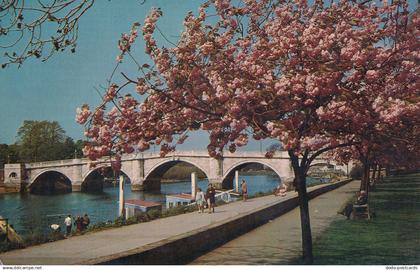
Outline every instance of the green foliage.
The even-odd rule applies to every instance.
[[[125,224],[125,218],[121,216],[119,217],[116,219],[115,218],[114,224],[118,226],[121,226]]]
[[[132,216],[134,217],[131,217],[125,220],[125,225],[129,225],[138,223],[137,217],[136,216]]]
[[[25,120],[17,132],[17,142],[11,145],[3,144],[0,145],[0,169],[7,163],[43,161],[74,158],[75,156],[79,158],[83,156],[82,150],[84,146],[84,141],[80,140],[74,142],[73,139],[65,135],[65,132],[58,122],[42,121],[33,121]]]
[[[97,223],[92,225],[88,225],[90,226],[83,232],[85,233],[93,231],[98,231],[103,229],[104,228],[109,228],[114,226],[114,224],[112,223],[103,222],[99,222]]]
[[[137,222],[146,222],[150,221],[150,217],[145,213],[142,213],[136,216]]]
[[[163,217],[167,217],[181,214],[185,213],[184,208],[183,206],[179,206],[171,208],[170,208],[163,211],[162,215]]]
[[[148,217],[149,215],[150,220],[153,220],[161,217],[162,215],[162,211],[160,210],[151,210],[147,212]]]
[[[13,145],[1,144],[0,145],[0,168],[4,168],[4,164],[10,163],[14,163],[18,161],[19,157],[18,156],[18,146],[14,144]]]
[[[78,140],[74,143],[74,147],[72,155],[73,154],[77,155],[76,156],[76,158],[80,158],[83,157],[83,148],[85,144],[85,141],[78,139],[80,140]]]
[[[46,235],[41,233],[34,233],[25,237],[24,242],[24,246],[31,246],[48,242],[50,241],[50,236],[51,238],[52,239],[56,239],[60,238],[56,236],[57,234]]]
[[[3,241],[1,242],[0,243],[0,253],[15,249],[21,248],[24,246],[15,243],[5,242],[7,241]]]
[[[41,161],[57,159],[61,159],[68,155],[68,148],[72,146],[72,139],[65,136],[65,132],[59,124],[58,122],[40,121],[31,121],[25,120],[22,126],[17,130],[18,138],[17,143],[19,147],[19,155],[22,161]]]

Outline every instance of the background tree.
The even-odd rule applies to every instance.
[[[74,157],[74,153],[77,148],[72,138],[66,136],[65,132],[58,122],[54,121],[53,122],[45,121],[31,121],[25,120],[22,126],[18,130],[17,144],[19,151],[19,157],[21,162],[31,162],[72,158]],[[80,142],[78,147],[80,150]]]
[[[76,158],[82,158],[83,156],[83,149],[85,145],[86,142],[84,140],[80,140],[80,139],[76,141],[74,145],[75,149],[73,150],[75,150],[75,154]]]
[[[17,146],[15,145],[0,144],[0,168],[4,168],[4,164],[10,163],[14,163],[18,161],[19,160]]]
[[[188,14],[184,21],[185,29],[174,48],[160,48],[154,38],[155,25],[162,12],[155,8],[146,19],[142,30],[147,52],[154,65],[136,61],[129,50],[137,36],[137,25],[119,41],[121,53],[117,59],[118,63],[128,57],[133,59],[140,71],[138,78],[131,78],[122,72],[126,82],[119,86],[111,82],[100,106],[91,113],[87,104],[78,110],[77,120],[84,124],[89,118],[86,134],[92,141],[84,147],[85,154],[93,160],[103,156],[115,154],[114,168],[120,167],[120,154],[146,150],[153,144],[160,145],[162,155],[174,150],[176,144],[184,142],[190,131],[200,129],[208,131],[210,142],[207,148],[211,157],[222,158],[225,147],[233,152],[239,147],[247,144],[250,135],[257,140],[268,138],[279,140],[288,153],[294,170],[295,182],[299,197],[304,262],[313,263],[312,242],[306,185],[307,172],[315,158],[334,149],[361,143],[355,131],[376,123],[370,118],[364,118],[366,110],[358,101],[365,97],[384,96],[381,92],[390,90],[376,86],[377,78],[387,78],[398,89],[413,91],[415,86],[403,87],[397,77],[403,74],[412,77],[413,70],[398,71],[406,59],[418,55],[418,42],[416,38],[419,22],[416,16],[408,21],[407,1],[397,1],[377,7],[375,1],[330,1],[328,5],[316,0],[312,6],[305,1],[245,1],[235,6],[228,1],[216,0],[204,4],[196,15]],[[129,84],[135,86],[137,93],[146,97],[139,98],[123,93]],[[208,16],[215,9],[217,16]],[[106,111],[108,103],[113,107]]]

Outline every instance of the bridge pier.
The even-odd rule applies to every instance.
[[[77,184],[72,184],[72,192],[81,192],[81,188],[82,184],[80,183],[75,183]]]
[[[24,185],[20,183],[5,183],[4,186],[4,190],[8,193],[17,193],[22,191],[23,193],[26,189],[26,185]]]
[[[10,192],[16,192],[25,191],[26,189],[26,185],[25,181],[26,177],[25,165],[23,164],[17,163],[15,164],[5,164],[4,169],[4,183],[3,181],[5,191]]]
[[[222,182],[222,180],[218,178],[210,178],[209,181],[209,183],[211,183],[215,189],[223,189]]]
[[[144,185],[142,184],[144,183],[132,183],[131,186],[131,191],[144,191],[145,189]]]

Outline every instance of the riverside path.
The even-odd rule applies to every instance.
[[[259,225],[263,224],[277,216],[292,209],[297,206],[297,192],[288,192],[286,196],[281,198],[273,195],[250,199],[245,202],[240,201],[216,207],[216,213],[212,214],[194,212],[155,220],[150,222],[136,224],[73,237],[67,239],[0,254],[0,261],[6,265],[17,265],[26,264],[30,265],[95,264],[105,264],[109,263],[120,264],[183,264],[203,253],[210,250],[239,235],[247,232]],[[345,181],[340,183],[319,185],[315,187],[308,188],[309,194],[315,196],[343,185],[343,188],[357,186],[354,181],[349,184]],[[300,235],[295,235],[293,242],[300,241]],[[330,200],[324,200],[325,207],[329,204]],[[298,222],[298,217],[293,217],[294,223]]]

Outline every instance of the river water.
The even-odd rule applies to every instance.
[[[55,195],[15,194],[4,194],[0,195],[0,217],[8,218],[10,223],[14,226],[18,233],[24,236],[34,233],[36,234],[49,232],[49,226],[54,223],[62,225],[66,214],[72,214],[72,216],[88,214],[91,220],[91,225],[100,222],[114,221],[118,216],[118,186],[104,188],[103,192],[98,194],[92,194],[77,192]],[[150,201],[159,202],[165,205],[165,194],[183,193],[191,193],[191,182],[177,182],[175,183],[162,183],[160,192],[131,192],[129,184],[125,188],[125,199],[139,199]],[[252,195],[258,192],[265,192],[273,190],[278,184],[280,180],[277,176],[263,175],[241,176],[241,179],[245,179],[248,186],[249,194]],[[208,180],[199,180],[197,185],[205,191],[207,187]]]

